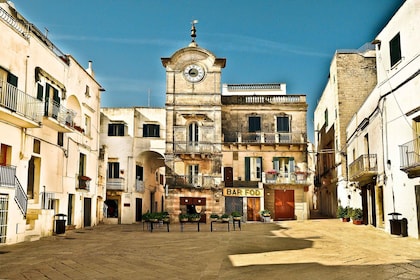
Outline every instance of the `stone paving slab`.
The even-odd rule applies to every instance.
[[[92,228],[71,230],[62,235],[49,237],[36,241],[4,246],[0,246],[0,279],[205,279],[390,279],[420,279],[420,240],[395,236],[369,226],[358,226],[335,219],[319,219],[304,221],[287,221],[272,223],[242,223],[242,230],[228,231],[223,228],[216,228],[215,232],[210,232],[210,224],[200,225],[200,233],[195,225],[185,225],[184,232],[180,231],[179,225],[171,225],[170,232],[166,232],[166,228],[155,228],[153,233],[142,229],[142,225],[101,225]]]

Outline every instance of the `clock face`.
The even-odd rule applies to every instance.
[[[205,73],[204,69],[200,66],[195,64],[191,64],[186,67],[185,68],[183,72],[186,79],[191,82],[197,82],[201,81],[204,77]]]

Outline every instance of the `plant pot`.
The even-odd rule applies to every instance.
[[[360,220],[353,220],[353,224],[358,225],[362,225],[362,222],[364,221]]]
[[[238,221],[241,220],[242,217],[233,217],[233,221],[234,220]]]
[[[228,222],[229,220],[229,218],[222,218],[223,223],[224,222]]]
[[[350,218],[344,218],[346,217],[342,218],[342,222],[350,222]]]

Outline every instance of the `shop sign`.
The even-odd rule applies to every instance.
[[[261,197],[265,194],[264,193],[263,189],[251,188],[224,188],[223,191],[223,195],[225,196],[244,197]]]

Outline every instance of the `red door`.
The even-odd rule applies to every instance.
[[[294,211],[295,210],[294,203],[294,190],[275,190],[275,215],[274,219],[277,220],[293,219],[295,218]]]

